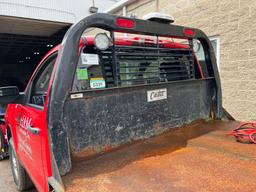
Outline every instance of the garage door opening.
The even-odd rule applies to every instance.
[[[0,86],[8,86],[13,85],[18,87],[20,91],[24,90],[30,77],[38,64],[46,53],[53,47],[61,42],[65,33],[71,24],[65,23],[60,23],[44,21],[10,17],[6,17],[2,16],[0,19],[0,26],[5,26],[0,28]]]

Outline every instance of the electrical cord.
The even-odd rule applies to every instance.
[[[227,134],[228,135],[234,136],[238,142],[245,143],[252,143],[256,144],[256,122],[244,122],[240,124],[239,124],[236,129],[235,129]]]

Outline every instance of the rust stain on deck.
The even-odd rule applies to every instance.
[[[233,138],[225,136],[225,133],[236,127],[237,122],[207,122],[199,121],[182,128],[142,141],[136,143],[99,156],[88,159],[84,161],[78,161],[73,164],[72,172],[63,178],[66,188],[68,192],[151,192],[155,191],[160,192],[203,192],[207,191],[218,192],[225,191],[240,192],[255,191],[256,187],[256,154],[255,145],[237,143]]]

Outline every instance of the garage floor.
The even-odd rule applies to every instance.
[[[5,160],[0,162],[0,192],[7,192],[5,191],[12,192],[16,192],[16,191],[12,178],[10,166],[9,160]]]
[[[16,187],[15,189],[15,184],[14,184],[11,172],[10,163],[8,159],[5,160],[0,162],[0,192],[17,192]],[[36,190],[29,190],[31,191],[26,191],[29,192],[36,192]]]

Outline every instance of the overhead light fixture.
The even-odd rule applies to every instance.
[[[52,46],[54,45],[50,44],[45,45],[48,47],[54,47]]]
[[[92,5],[89,9],[89,12],[93,14],[93,13],[97,13],[98,11],[98,7],[95,6],[95,1],[93,0],[93,7]]]
[[[34,55],[39,55],[39,52],[34,52]]]
[[[93,14],[93,13],[97,13],[98,11],[98,7],[95,7],[93,6],[89,8],[89,12]]]
[[[27,60],[32,59],[30,57],[26,57]]]
[[[19,63],[23,63],[25,61],[20,60]]]

